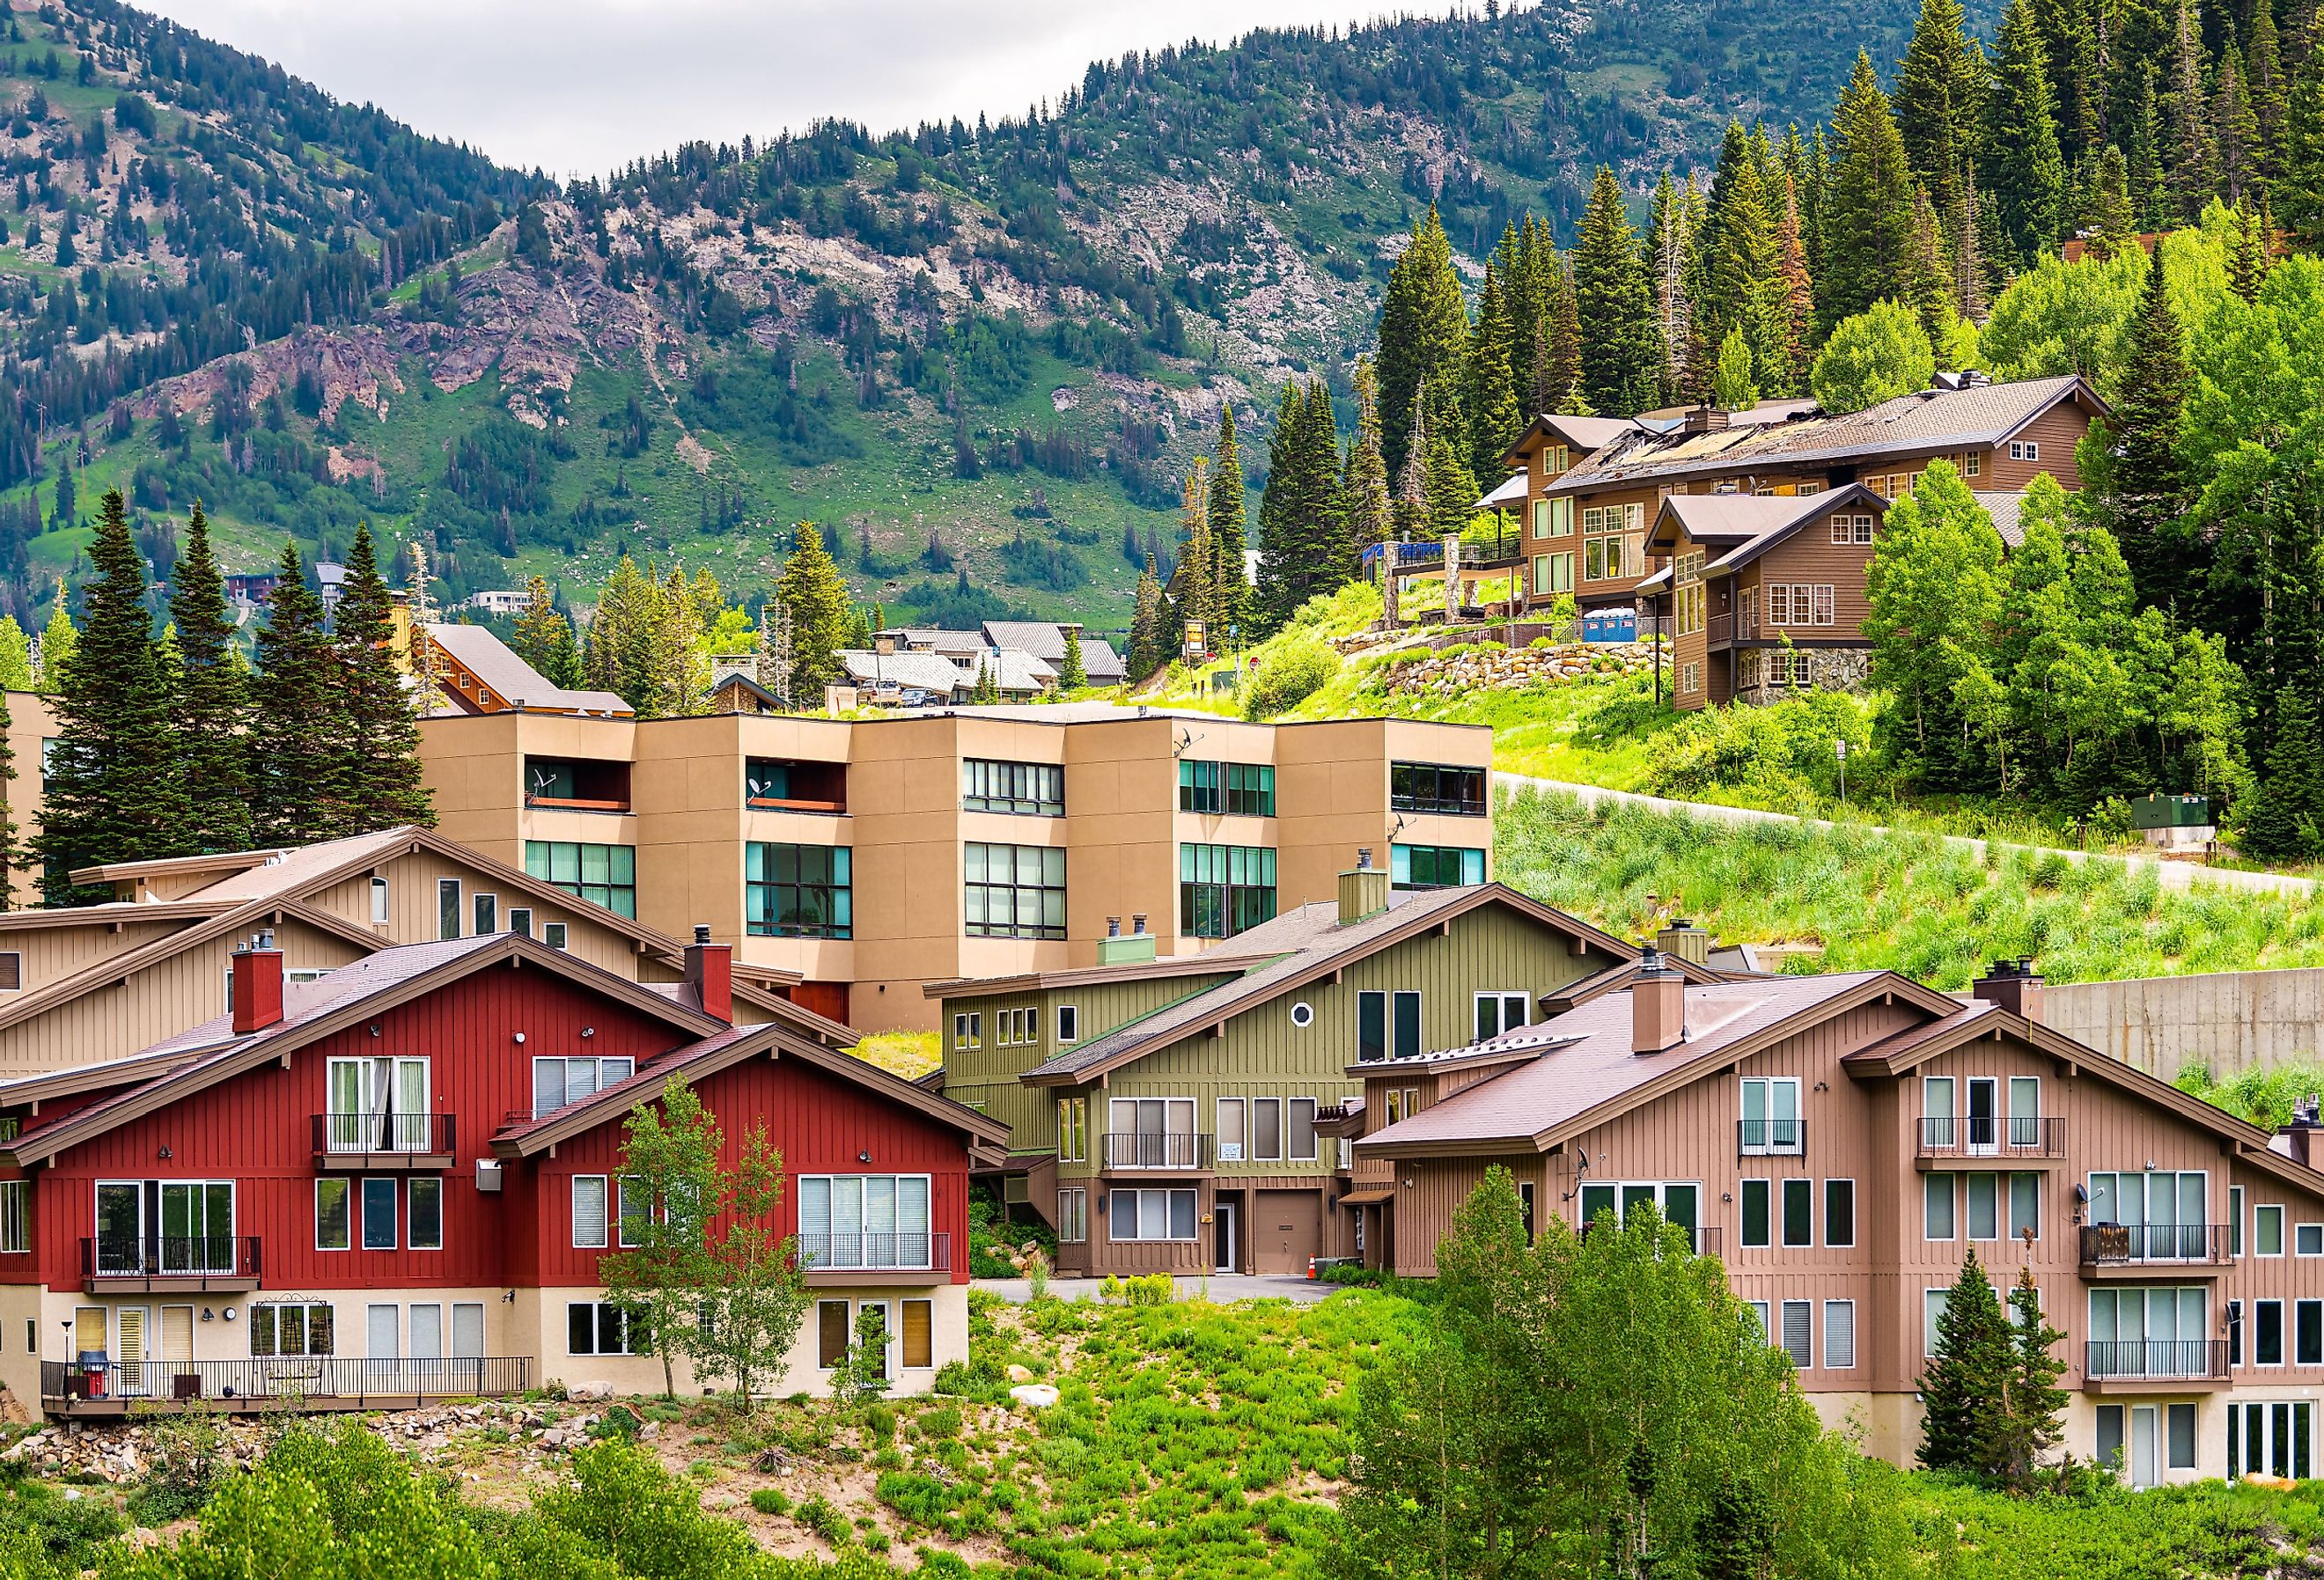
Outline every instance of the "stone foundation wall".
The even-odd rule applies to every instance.
[[[1868,649],[1804,648],[1787,651],[1781,649],[1747,649],[1738,654],[1737,701],[1762,707],[1803,688],[1857,690],[1868,682],[1871,656]],[[1803,667],[1808,679],[1803,687],[1794,677]]]

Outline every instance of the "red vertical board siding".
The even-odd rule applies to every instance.
[[[780,1234],[796,1232],[798,1178],[802,1174],[898,1173],[931,1175],[931,1229],[951,1234],[953,1282],[967,1283],[968,1152],[958,1131],[797,1058],[760,1056],[713,1074],[696,1086],[705,1105],[720,1119],[729,1162],[739,1158],[753,1126],[763,1120],[770,1144],[780,1153],[787,1183],[775,1219]],[[571,1245],[569,1180],[576,1175],[614,1174],[624,1132],[618,1117],[558,1148],[556,1158],[537,1160],[541,1286],[595,1286],[598,1251]]]
[[[199,1092],[69,1150],[40,1173],[33,1210],[39,1280],[60,1290],[79,1286],[79,1240],[94,1233],[95,1183],[106,1179],[234,1179],[236,1183],[235,1231],[260,1237],[261,1276],[269,1289],[462,1286],[520,1282],[534,1260],[519,1165],[506,1170],[508,1188],[497,1197],[476,1190],[475,1164],[510,1114],[530,1107],[531,1059],[537,1056],[628,1056],[643,1062],[686,1040],[684,1033],[631,1007],[540,969],[490,966],[292,1054],[289,1069],[275,1061]],[[331,1057],[429,1056],[434,1111],[456,1115],[455,1167],[445,1174],[445,1250],[315,1250],[312,1115],[327,1110],[327,1061]],[[408,1216],[399,1190],[399,1243],[408,1231]]]
[[[62,1290],[80,1285],[79,1240],[93,1234],[97,1180],[231,1178],[236,1182],[235,1233],[260,1237],[261,1276],[267,1289],[595,1285],[598,1253],[570,1245],[570,1177],[614,1171],[624,1132],[622,1113],[547,1155],[506,1164],[501,1193],[477,1191],[475,1164],[512,1114],[530,1110],[534,1057],[632,1057],[643,1067],[684,1040],[669,1024],[576,984],[533,968],[489,967],[291,1054],[288,1069],[272,1061],[105,1133],[36,1172],[33,1266],[19,1274]],[[353,1250],[315,1249],[312,1115],[325,1111],[330,1058],[427,1055],[435,1112],[456,1115],[455,1164],[444,1178],[444,1250],[362,1251],[359,1199],[351,1201]],[[783,1234],[796,1229],[796,1176],[821,1172],[929,1173],[933,1229],[952,1234],[955,1281],[966,1282],[967,1152],[959,1132],[804,1062],[761,1056],[706,1078],[699,1088],[737,1157],[752,1127],[762,1119],[791,1178],[778,1216]],[[398,1241],[409,1234],[408,1202],[399,1190]]]

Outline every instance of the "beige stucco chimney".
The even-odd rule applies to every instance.
[[[1988,973],[1972,984],[1973,997],[1992,1003],[2031,1022],[2042,1022],[2043,979],[2030,957],[1994,960]]]
[[[1631,990],[1634,1053],[1643,1055],[1663,1052],[1684,1041],[1684,977],[1678,970],[1666,965],[1658,948],[1650,944],[1642,952]]]

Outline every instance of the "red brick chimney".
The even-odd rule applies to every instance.
[[[274,947],[272,932],[262,931],[251,946],[236,950],[231,957],[232,1028],[236,1036],[247,1035],[278,1024],[284,1019],[283,955]]]
[[[1994,960],[1987,975],[1972,983],[1973,998],[1992,1003],[2031,1022],[2041,1023],[2043,980],[2031,957]]]
[[[1642,949],[1630,993],[1632,1009],[1634,1054],[1656,1054],[1674,1047],[1684,1039],[1684,977],[1681,972],[1665,965],[1660,950],[1651,943]]]
[[[709,926],[696,925],[693,942],[685,950],[685,982],[696,990],[702,1012],[723,1022],[733,1023],[731,946],[712,943]]]

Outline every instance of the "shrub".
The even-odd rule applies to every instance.
[[[948,1361],[938,1368],[932,1385],[937,1394],[956,1397],[986,1397],[998,1391],[1003,1381],[1003,1375],[1000,1366],[987,1355],[974,1354],[968,1360]]]
[[[1263,658],[1245,693],[1245,716],[1254,720],[1266,720],[1288,710],[1331,682],[1341,667],[1338,656],[1320,640],[1296,639],[1285,642]]]
[[[1167,1272],[1122,1278],[1109,1274],[1101,1284],[1101,1298],[1108,1302],[1135,1307],[1156,1307],[1170,1305],[1175,1298],[1175,1281]]]
[[[962,1430],[963,1416],[957,1407],[943,1406],[924,1411],[916,1420],[916,1427],[921,1437],[932,1441],[956,1439]]]
[[[772,1487],[761,1487],[752,1491],[749,1496],[749,1503],[756,1511],[771,1516],[781,1516],[790,1512],[792,1505],[788,1496],[779,1489]]]
[[[808,1498],[798,1506],[796,1516],[799,1523],[835,1546],[844,1543],[851,1535],[852,1528],[847,1517],[819,1494]]]

